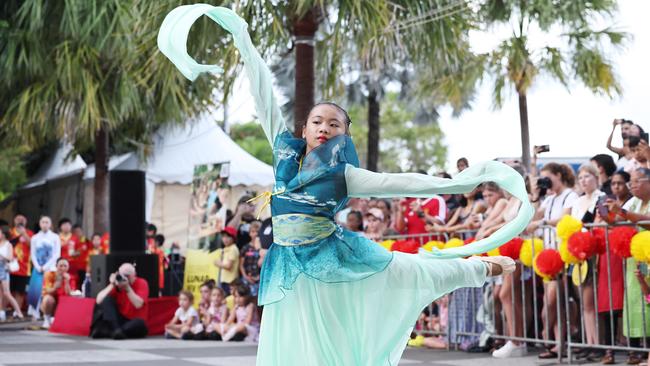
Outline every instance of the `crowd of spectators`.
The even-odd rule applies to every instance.
[[[416,325],[417,329],[451,334],[447,337],[414,337],[409,344],[437,348],[449,346],[448,341],[466,351],[491,351],[494,357],[513,357],[525,355],[529,346],[522,338],[538,337],[547,340],[566,340],[567,334],[587,345],[623,345],[641,346],[650,330],[650,280],[646,266],[611,252],[588,259],[589,276],[577,287],[565,276],[543,280],[529,267],[519,262],[515,273],[497,278],[483,289],[461,289],[431,304]],[[531,167],[523,167],[519,162],[509,162],[525,179],[536,214],[521,238],[539,237],[545,248],[559,248],[555,227],[564,216],[569,215],[585,224],[650,221],[650,150],[647,133],[632,121],[616,119],[612,136],[620,126],[623,147],[613,147],[611,135],[606,146],[617,155],[597,154],[576,169],[566,164],[550,162],[538,167],[537,157],[546,147],[535,147]],[[203,283],[198,300],[188,291],[180,291],[178,311],[165,327],[167,338],[233,341],[257,339],[261,310],[255,306],[264,256],[272,242],[271,219],[257,220],[249,196],[243,196],[226,221],[226,225],[215,240],[216,258],[213,263],[217,280]],[[57,233],[52,232],[49,217],[40,218],[38,234],[28,230],[25,216],[17,215],[11,228],[3,225],[0,236],[0,289],[2,309],[11,307],[17,319],[28,309],[33,318],[43,316],[44,326],[49,326],[59,295],[88,295],[86,287],[90,255],[108,252],[108,236],[97,234],[85,239],[82,228],[65,219],[59,220]],[[486,182],[471,192],[460,195],[445,194],[425,199],[350,199],[347,206],[335,216],[339,224],[380,244],[389,239],[411,239],[422,245],[432,241],[444,242],[456,238],[466,242],[487,237],[516,217],[521,203],[492,182]],[[148,293],[132,267],[126,264],[111,276],[108,287],[99,292],[93,324],[93,336],[120,338],[145,336],[141,321]],[[173,250],[163,250],[165,239],[152,224],[147,229],[147,252],[159,255],[160,287],[165,288],[164,270],[169,264]],[[616,352],[599,347],[583,347],[577,351],[577,358],[612,364]],[[38,307],[26,307],[26,290],[34,282],[34,272],[42,276],[42,291]],[[551,344],[539,357],[555,358],[567,351]],[[646,356],[633,350],[627,355],[629,364],[638,364]],[[457,161],[458,173],[471,165],[466,158]],[[0,310],[0,322],[6,318],[5,309]],[[572,327],[565,330],[567,313]],[[449,174],[441,172],[438,177],[450,178]],[[650,226],[639,225],[640,230]]]
[[[514,274],[500,277],[483,289],[461,289],[434,303],[424,312],[417,326],[421,330],[450,333],[449,337],[418,337],[411,340],[410,345],[444,348],[449,340],[459,348],[469,351],[490,351],[494,357],[502,358],[522,356],[527,353],[528,343],[516,339],[524,337],[566,341],[568,331],[573,339],[588,346],[573,350],[575,358],[610,364],[615,363],[615,351],[589,345],[604,345],[641,347],[650,333],[650,298],[645,298],[650,292],[647,265],[632,258],[624,258],[611,251],[586,260],[587,276],[578,287],[570,277],[573,265],[567,271],[568,275],[545,281],[520,262]],[[530,199],[536,210],[536,215],[521,238],[540,238],[544,248],[559,249],[556,226],[564,216],[569,215],[585,224],[636,222],[650,220],[650,150],[647,133],[638,125],[629,120],[615,119],[612,136],[619,127],[624,146],[613,147],[611,135],[606,146],[617,155],[617,160],[607,154],[596,154],[577,168],[553,161],[538,167],[537,158],[547,147],[535,147],[531,166],[527,170],[517,161],[508,163],[525,178]],[[445,242],[455,237],[468,242],[489,236],[516,216],[521,203],[494,183],[486,182],[473,191],[462,195],[441,195],[426,199],[353,199],[337,217],[340,224],[380,243],[389,239],[418,241],[422,246],[432,240]],[[538,355],[543,360],[565,355],[566,350],[552,345]],[[627,353],[627,364],[639,364],[646,356],[637,350]],[[458,173],[469,166],[468,160],[462,157],[457,163]],[[570,318],[571,329],[566,329],[566,313]],[[533,298],[541,305],[533,309]],[[649,225],[639,225],[638,230],[644,230]],[[450,177],[448,173],[442,172],[437,176]]]

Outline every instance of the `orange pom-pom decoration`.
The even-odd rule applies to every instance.
[[[399,240],[401,241],[396,241],[392,246],[392,251],[395,251],[407,253],[414,254],[418,253],[420,246],[418,242],[411,240]]]
[[[610,247],[613,253],[623,258],[627,258],[631,257],[630,246],[631,240],[633,236],[637,233],[637,230],[632,227],[621,226],[613,229],[609,234],[609,239]]]
[[[535,268],[537,273],[541,276],[548,279],[552,278],[556,276],[561,272],[564,267],[564,263],[558,251],[554,249],[543,249],[535,258]]]
[[[591,233],[594,239],[596,248],[596,254],[605,254],[607,248],[606,241],[606,237],[605,230],[602,228],[594,228]]]
[[[498,248],[502,256],[506,256],[511,258],[514,260],[518,260],[520,256],[520,251],[524,240],[518,237],[515,237]]]
[[[568,251],[575,257],[579,260],[583,261],[594,255],[596,251],[596,242],[593,236],[588,232],[576,232],[571,235],[568,240],[567,247]]]

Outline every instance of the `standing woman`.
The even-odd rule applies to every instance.
[[[349,133],[350,118],[345,111],[334,103],[320,103],[313,107],[302,130],[302,138],[296,138],[287,129],[274,97],[270,71],[254,48],[246,30],[247,24],[229,9],[202,4],[178,7],[166,17],[158,37],[158,45],[189,79],[194,79],[201,71],[215,71],[215,66],[197,64],[187,53],[185,43],[192,23],[205,14],[231,33],[243,59],[262,126],[274,151],[275,188],[265,196],[272,209],[274,242],[267,253],[262,271],[259,302],[264,308],[256,365],[394,365],[398,363],[414,325],[424,307],[435,299],[459,287],[482,286],[487,277],[513,271],[514,261],[504,257],[461,258],[489,250],[508,240],[525,228],[533,214],[521,177],[512,169],[496,161],[473,165],[453,180],[418,174],[381,174],[359,169],[357,155]],[[335,223],[335,216],[345,205],[349,197],[359,198],[404,196],[429,197],[442,193],[463,193],[488,180],[494,180],[525,202],[522,211],[514,221],[489,238],[459,248],[414,254],[390,252],[359,234],[340,227]]]
[[[43,281],[45,272],[52,272],[56,271],[56,261],[61,255],[61,244],[59,236],[51,231],[52,222],[49,216],[42,216],[39,221],[40,231],[32,237],[30,250],[32,263],[32,272],[29,287],[28,298],[29,310],[28,314],[31,314],[35,319],[39,319],[39,312]]]
[[[23,314],[17,302],[11,293],[9,285],[9,276],[10,271],[9,266],[14,258],[13,253],[13,247],[8,239],[10,235],[10,228],[4,225],[0,227],[0,321],[6,321],[6,315],[4,305],[6,302],[10,303],[16,314],[19,319],[23,319]]]
[[[528,232],[532,233],[540,229],[543,233],[544,248],[557,249],[555,226],[564,215],[570,214],[573,206],[578,197],[572,189],[575,183],[575,175],[569,166],[552,162],[545,164],[540,173],[543,180],[548,187],[549,192],[539,208],[533,220],[528,227]],[[557,303],[559,295],[560,285],[557,280],[544,282],[544,307],[542,311],[545,338],[550,340],[550,333],[554,333],[556,341],[561,340],[558,325]],[[557,358],[559,349],[554,347],[538,356],[542,359]]]
[[[598,315],[601,326],[601,338],[606,345],[614,346],[622,331],[621,317],[623,309],[625,270],[623,266],[624,259],[613,252],[610,245],[608,252],[598,255],[598,289],[610,289],[609,291],[603,290],[597,291],[598,309]],[[630,175],[622,170],[612,174],[611,187],[614,203],[621,207],[627,207],[627,203],[632,197],[628,185],[630,181]],[[604,217],[598,217],[610,224],[620,221],[626,221],[624,217],[608,212]],[[602,364],[615,364],[615,352],[611,349],[607,349],[602,360]]]
[[[577,199],[571,209],[571,216],[581,221],[585,224],[589,224],[594,222],[596,217],[596,206],[600,198],[606,194],[599,190],[598,171],[591,165],[582,165],[578,171],[578,183],[581,190],[584,194]],[[594,345],[599,343],[596,324],[597,320],[595,306],[593,279],[593,267],[596,263],[595,258],[591,258],[586,262],[588,266],[586,277],[579,289],[582,309],[581,313],[584,320],[585,332],[586,338],[585,343]],[[579,359],[587,359],[593,362],[601,361],[602,355],[600,351],[596,349],[585,348],[575,356]]]

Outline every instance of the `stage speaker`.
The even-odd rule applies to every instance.
[[[139,253],[117,253],[119,254],[99,255],[91,256],[91,291],[92,297],[96,297],[97,293],[107,286],[110,274],[118,270],[119,266],[125,263],[131,263],[135,264],[137,276],[147,280],[149,287],[149,297],[158,297],[159,293],[158,255]]]
[[[112,171],[110,174],[110,199],[109,203],[110,213],[110,252],[114,254],[123,253],[144,253],[146,245],[145,218],[145,173],[141,171],[123,170],[125,171]]]

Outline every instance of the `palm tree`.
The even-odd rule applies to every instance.
[[[425,63],[445,64],[456,63],[458,48],[467,46],[465,39],[470,28],[471,11],[466,1],[414,0],[341,0],[329,2],[310,0],[263,2],[244,2],[238,10],[252,27],[253,38],[261,44],[272,42],[275,46],[290,43],[289,53],[295,49],[295,61],[289,69],[286,60],[281,57],[280,66],[274,69],[279,83],[288,81],[292,75],[294,86],[280,85],[289,97],[294,122],[294,132],[298,134],[317,93],[326,98],[340,96],[346,90],[340,76],[355,71],[366,75],[371,82],[365,85],[367,101],[369,105],[369,141],[368,168],[376,170],[379,146],[381,86],[386,79],[382,76],[385,69],[394,63],[406,60]],[[321,73],[317,80],[314,76],[314,69]],[[316,84],[320,84],[320,92],[314,93]],[[271,43],[261,49],[272,49]],[[266,39],[259,39],[260,33]]]
[[[191,85],[159,53],[156,46],[157,31],[165,15],[177,5],[169,2],[126,0],[49,1],[31,0],[6,0],[0,6],[0,72],[3,76],[0,89],[1,128],[34,148],[56,139],[66,139],[80,149],[94,145],[96,166],[94,209],[94,231],[103,233],[108,227],[107,164],[111,134],[128,132],[126,136],[133,139],[153,130],[162,123],[181,121],[183,117],[205,110],[212,104],[212,91],[215,87],[228,88],[231,79],[228,74],[222,79],[202,80]],[[196,24],[194,31],[215,36],[193,37],[189,49],[202,61],[221,64],[228,71],[237,59],[231,47],[219,54],[207,51],[224,40],[224,32],[205,21]],[[210,32],[205,31],[209,24]]]
[[[493,99],[495,107],[500,108],[503,103],[504,88],[512,88],[517,94],[518,98],[522,146],[522,160],[525,168],[530,169],[530,149],[527,93],[542,72],[569,88],[570,80],[575,79],[580,81],[595,94],[603,94],[611,97],[622,92],[614,73],[612,61],[607,58],[604,50],[607,43],[615,49],[623,45],[628,36],[609,27],[595,29],[593,22],[611,18],[616,9],[616,2],[612,0],[539,1],[533,2],[509,0],[485,0],[479,5],[476,21],[488,31],[497,27],[511,27],[511,35],[491,51],[484,54],[467,55],[465,62],[442,75],[440,70],[430,71],[424,78],[424,88],[437,90],[439,95],[456,96],[451,98],[460,102],[464,96],[472,95],[484,74],[493,78]],[[531,33],[535,28],[548,34],[560,30],[557,42],[534,47],[530,41]],[[564,44],[561,47],[553,44]]]

